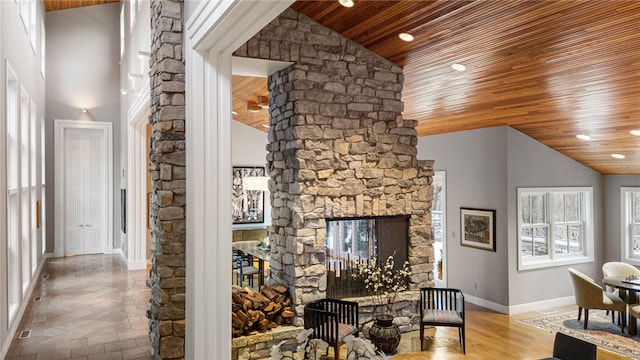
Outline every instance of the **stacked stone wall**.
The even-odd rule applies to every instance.
[[[152,266],[148,285],[151,289],[150,308],[148,312],[151,344],[154,352],[153,359],[184,359],[185,327],[185,262],[186,230],[185,207],[186,203],[185,132],[185,70],[183,58],[182,42],[183,4],[181,0],[151,0],[151,57],[150,61],[151,111],[150,119],[152,127],[150,158],[151,162],[150,168],[152,184],[151,219],[152,236],[151,251]]]
[[[267,163],[270,180],[272,215],[270,238],[272,246],[271,281],[289,286],[299,316],[305,303],[326,296],[325,242],[327,218],[410,215],[410,235],[409,260],[413,272],[411,288],[415,289],[433,284],[433,240],[430,211],[432,192],[433,161],[417,161],[417,121],[403,119],[401,95],[403,80],[402,69],[351,41],[289,8],[235,52],[234,55],[292,62],[290,67],[269,76],[270,124]]]

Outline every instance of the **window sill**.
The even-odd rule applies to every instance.
[[[594,258],[591,256],[581,256],[579,257],[574,257],[555,260],[550,260],[534,262],[520,263],[519,266],[518,271],[522,271],[554,267],[585,263],[589,263],[594,261]]]

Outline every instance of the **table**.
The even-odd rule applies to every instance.
[[[637,292],[640,291],[640,284],[624,282],[625,276],[613,276],[609,277],[605,277],[603,280],[603,284],[615,287],[619,289],[621,293],[624,292],[628,294],[625,298],[627,304],[633,304],[637,303]],[[629,335],[637,335],[637,326],[636,321],[631,321],[630,317],[628,322],[629,330]]]
[[[271,260],[271,254],[270,250],[264,250],[258,247],[259,241],[237,241],[232,243],[232,247],[245,253],[251,255],[258,260],[259,278],[259,287],[264,284],[264,265],[265,261],[268,262]]]

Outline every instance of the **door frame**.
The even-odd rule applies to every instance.
[[[65,206],[65,182],[66,184],[64,151],[65,147],[65,132],[70,129],[83,129],[102,130],[104,137],[104,151],[106,160],[105,169],[106,176],[105,183],[105,195],[106,203],[104,239],[102,246],[104,253],[113,253],[113,141],[113,136],[112,123],[81,120],[72,120],[54,119],[54,137],[55,149],[54,153],[55,195],[54,205],[55,211],[55,219],[54,224],[55,228],[54,247],[53,257],[63,257],[65,254]]]
[[[434,279],[435,284],[436,286],[445,287],[447,286],[447,281],[448,271],[446,271],[448,263],[447,258],[447,217],[446,194],[446,171],[442,170],[435,170],[433,182],[437,182],[439,177],[442,182],[441,200],[442,206],[442,222],[441,226],[442,236],[442,249],[443,271],[443,275],[442,280]],[[434,243],[435,245],[435,238]],[[435,252],[435,246],[434,249]],[[435,259],[435,253],[434,256]]]
[[[226,1],[202,1],[186,21],[185,53],[186,67],[186,114],[187,186],[186,314],[185,358],[207,358],[215,355],[221,358],[231,358],[231,275],[231,240],[232,236],[231,203],[231,107],[232,54],[235,50],[291,5],[294,0],[285,0],[250,2],[239,0]]]
[[[142,91],[131,106],[127,114],[128,122],[127,132],[128,144],[127,199],[128,206],[127,213],[127,234],[120,233],[121,237],[126,237],[126,242],[122,241],[121,244],[127,244],[126,255],[122,254],[125,259],[129,270],[147,269],[147,247],[146,243],[148,218],[147,188],[148,158],[147,145],[149,140],[146,134],[146,129],[151,112],[150,101],[150,89],[148,78],[142,87]]]

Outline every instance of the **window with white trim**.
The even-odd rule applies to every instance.
[[[30,107],[30,118],[29,122],[30,126],[29,152],[30,170],[30,179],[29,190],[31,198],[30,207],[31,205],[29,220],[28,219],[31,235],[30,243],[31,245],[31,277],[34,278],[36,273],[39,258],[37,249],[38,249],[37,239],[38,231],[36,226],[37,222],[37,206],[39,186],[37,186],[37,172],[39,164],[37,161],[37,146],[39,123],[37,120],[37,109],[34,101],[31,98]]]
[[[136,20],[137,10],[136,0],[129,0],[129,26],[130,32],[133,32],[134,25]]]
[[[124,3],[121,8],[120,15],[120,59],[122,60],[124,54],[125,46],[125,12]]]
[[[635,265],[640,265],[640,187],[621,187],[621,222],[622,226],[621,230],[622,246],[622,260]]]
[[[22,295],[25,295],[29,287],[31,280],[31,259],[30,254],[31,250],[31,212],[30,159],[30,98],[25,88],[21,85],[20,100],[20,139],[21,143],[20,150],[20,167],[21,171],[20,182],[20,199],[21,207],[20,212],[21,234],[22,241],[21,245],[22,283]]]
[[[593,191],[591,187],[579,187],[575,188],[518,188],[518,270],[524,270],[593,261]]]
[[[41,27],[40,46],[40,71],[43,78],[44,80],[45,76],[46,54],[46,30],[45,28],[44,19],[41,19],[41,24],[40,29]]]
[[[6,81],[5,85],[6,95],[6,112],[7,126],[6,130],[7,148],[7,220],[7,285],[8,295],[7,310],[9,322],[13,321],[17,312],[21,296],[20,289],[20,218],[19,214],[20,208],[20,138],[19,129],[20,125],[19,112],[19,84],[15,73],[7,60],[6,65]]]

